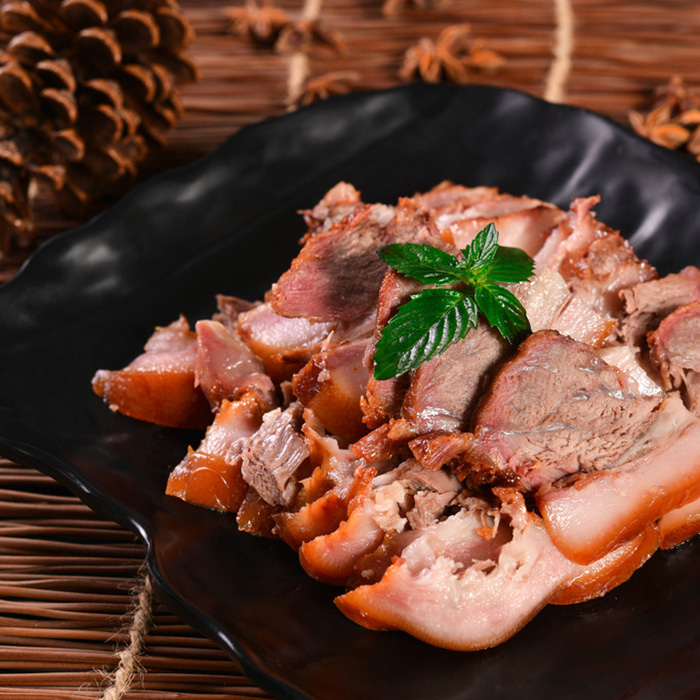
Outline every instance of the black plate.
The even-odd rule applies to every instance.
[[[202,162],[147,182],[105,214],[76,231],[54,239],[37,252],[17,278],[0,290],[0,453],[58,476],[97,510],[137,530],[148,543],[150,571],[173,609],[240,659],[254,679],[279,698],[349,699],[597,698],[698,697],[700,649],[700,546],[697,542],[654,557],[632,580],[602,600],[580,606],[547,608],[513,640],[493,650],[463,655],[431,648],[400,633],[374,633],[351,624],[331,604],[336,591],[307,578],[286,546],[238,533],[232,517],[195,508],[162,495],[168,471],[200,436],[151,426],[113,414],[91,393],[90,380],[95,369],[123,367],[139,350],[155,324],[167,324],[182,310],[192,319],[211,314],[218,291],[257,299],[288,264],[304,227],[295,210],[311,205],[341,178],[358,185],[367,201],[389,201],[448,179],[469,185],[493,185],[567,205],[570,196],[602,193],[599,218],[630,236],[641,252],[666,272],[700,260],[700,166],[648,143],[607,120],[585,111],[551,105],[515,92],[483,87],[412,86],[386,92],[351,95],[243,130]]]

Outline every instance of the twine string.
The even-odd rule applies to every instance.
[[[556,24],[554,39],[553,60],[546,79],[544,95],[544,99],[550,102],[561,103],[565,102],[565,87],[571,68],[572,62],[574,30],[574,15],[571,0],[554,0]]]
[[[150,577],[146,572],[134,595],[135,601],[135,608],[131,624],[128,631],[129,637],[129,645],[118,654],[119,664],[112,676],[109,685],[100,696],[100,700],[121,700],[129,690],[139,667],[139,661],[144,652],[145,644],[145,639],[151,624],[153,591]]]

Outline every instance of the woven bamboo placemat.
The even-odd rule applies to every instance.
[[[430,71],[426,55],[459,33],[474,51],[474,61],[460,80],[516,88],[547,99],[593,109],[627,125],[629,110],[649,107],[654,89],[678,73],[692,86],[700,86],[700,2],[649,2],[630,0],[451,0],[281,0],[274,5],[286,11],[289,21],[314,20],[329,48],[318,42],[308,51],[281,52],[233,33],[225,9],[243,2],[180,0],[197,36],[189,52],[201,71],[200,81],[183,90],[184,116],[169,137],[168,146],[148,159],[142,177],[192,161],[207,153],[242,126],[285,111],[303,101],[335,92],[386,88],[402,82],[401,72],[408,49],[422,45],[422,69]],[[178,697],[208,700],[267,697],[213,644],[177,619],[154,597],[142,567],[145,548],[130,532],[97,516],[53,480],[29,468],[0,460],[0,700],[83,698],[171,700]],[[40,213],[37,243],[80,222],[55,215],[49,207]],[[32,249],[16,251],[0,262],[0,281],[11,278]]]

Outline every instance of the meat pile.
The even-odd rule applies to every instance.
[[[669,548],[700,532],[700,270],[693,266],[662,278],[618,233],[597,221],[592,210],[599,198],[574,199],[568,212],[530,197],[507,195],[489,187],[468,188],[447,183],[391,206],[363,203],[353,186],[340,182],[304,217],[309,227],[300,252],[260,304],[219,296],[217,314],[190,329],[184,317],[155,332],[138,358],[121,371],[97,371],[93,389],[115,409],[133,417],[175,427],[207,428],[200,446],[190,450],[168,479],[167,493],[197,505],[236,513],[241,530],[280,538],[298,551],[302,566],[315,579],[347,589],[335,601],[345,615],[372,629],[400,629],[432,644],[462,651],[498,645],[516,632],[546,604],[571,604],[600,596],[629,578],[658,548]],[[482,319],[476,329],[412,373],[383,381],[372,376],[373,344],[400,304],[422,285],[384,266],[375,251],[389,243],[422,242],[456,254],[490,221],[498,228],[501,245],[519,247],[535,258],[536,276],[510,288],[526,308],[532,331],[519,345],[509,345]]]

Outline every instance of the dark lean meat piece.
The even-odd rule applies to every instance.
[[[487,397],[476,415],[472,459],[482,455],[481,469],[490,468],[502,479],[527,491],[533,491],[568,474],[604,468],[613,463],[633,445],[652,420],[653,413],[661,400],[659,396],[639,395],[632,390],[628,377],[618,369],[609,365],[589,346],[551,331],[535,332],[521,344],[516,355],[503,366],[492,383]]]
[[[420,435],[437,431],[454,432],[466,430],[470,425],[472,413],[493,373],[509,353],[510,347],[497,332],[482,321],[466,337],[450,346],[444,353],[425,363],[412,373],[409,386],[404,399],[401,411],[402,418],[410,423],[410,431]]]
[[[309,320],[318,322],[349,321],[368,314],[376,305],[381,282],[387,267],[376,255],[376,250],[391,243],[412,242],[429,243],[441,247],[445,246],[428,212],[411,199],[401,200],[396,207],[360,204],[344,220],[309,238],[291,266],[272,287],[267,297],[276,313],[292,317],[302,316]]]

